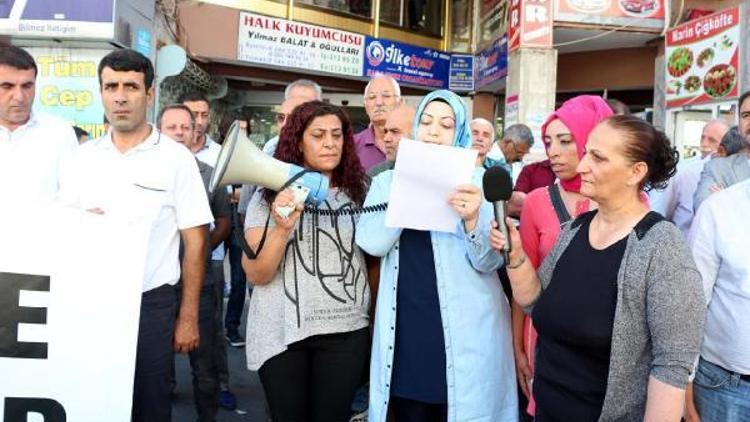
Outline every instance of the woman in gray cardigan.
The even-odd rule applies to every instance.
[[[581,193],[599,204],[599,208],[565,224],[553,249],[536,272],[525,257],[517,230],[510,228],[511,253],[507,267],[515,300],[532,315],[539,334],[534,390],[537,407],[536,421],[680,421],[684,403],[684,391],[701,342],[705,309],[700,276],[678,228],[650,210],[638,197],[643,187],[661,187],[674,172],[677,157],[666,136],[642,120],[627,116],[614,116],[599,124],[590,135],[585,154],[577,169],[582,179]],[[489,235],[494,248],[501,249],[506,241],[497,229]]]

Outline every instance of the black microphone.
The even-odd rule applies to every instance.
[[[483,176],[483,191],[486,200],[493,203],[494,213],[499,229],[507,241],[503,249],[506,265],[508,262],[508,254],[510,251],[510,241],[507,226],[505,222],[506,212],[506,202],[510,199],[513,189],[511,176],[504,168],[497,166],[493,166],[486,171]]]

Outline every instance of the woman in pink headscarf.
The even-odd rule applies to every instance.
[[[576,169],[585,149],[589,134],[598,123],[614,114],[603,98],[596,96],[578,96],[567,101],[556,111],[550,115],[542,127],[542,137],[551,166],[559,182],[547,187],[539,188],[529,193],[524,202],[520,222],[520,232],[523,248],[534,268],[538,268],[555,243],[560,232],[560,225],[566,221],[592,209],[596,208],[596,204],[579,193],[581,181]],[[535,404],[531,391],[533,372],[534,352],[537,336],[530,318],[524,314],[520,306],[513,302],[512,312],[514,347],[518,380],[520,387],[529,401],[527,412],[532,416],[535,412]]]

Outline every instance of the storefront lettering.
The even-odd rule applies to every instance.
[[[79,111],[83,110],[87,107],[92,104],[94,97],[92,93],[86,90],[72,90],[60,89],[54,85],[47,85],[42,88],[40,102],[46,107],[62,106],[63,107],[73,107]]]
[[[712,32],[714,32],[735,24],[733,15],[728,13],[721,13],[720,15],[716,16],[705,21],[700,21],[696,23],[695,28],[695,32],[698,37],[705,36]]]
[[[45,77],[51,76],[60,77],[75,77],[90,78],[97,77],[97,63],[93,61],[73,61],[64,56],[39,56],[37,60],[40,70],[40,74]]]
[[[386,49],[386,62],[390,64],[401,65],[401,66],[419,68],[417,69],[431,70],[436,61],[425,58],[421,58],[415,55],[407,55],[399,48],[392,44]]]
[[[695,22],[691,22],[674,29],[669,32],[669,43],[677,43],[685,41],[691,41],[694,39],[707,38],[728,28],[738,23],[735,15],[735,11],[729,11],[720,13],[716,15],[696,20]]]
[[[317,38],[343,43],[352,44],[358,46],[362,45],[363,37],[354,34],[318,27],[314,27],[306,25],[298,24],[291,22],[286,22],[284,28],[285,32],[301,36]]]
[[[275,20],[248,15],[245,15],[244,24],[246,26],[254,27],[269,30],[281,31],[280,22]]]

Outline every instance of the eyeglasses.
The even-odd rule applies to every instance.
[[[396,95],[390,92],[386,91],[387,92],[375,93],[369,93],[369,94],[365,96],[365,100],[371,102],[376,100],[379,95],[383,101],[387,101],[391,99],[396,97]]]
[[[276,116],[276,120],[277,124],[282,125],[284,124],[287,118],[287,114],[283,113],[277,113]]]

